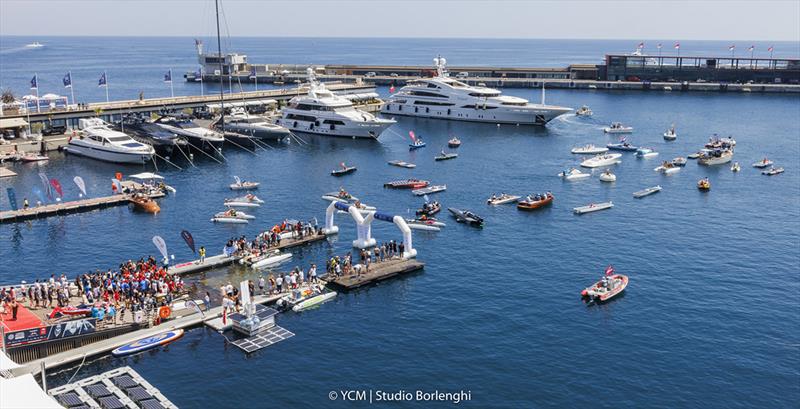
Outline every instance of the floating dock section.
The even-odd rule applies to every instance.
[[[51,389],[47,393],[52,396],[65,408],[125,408],[136,409],[140,408],[153,409],[158,408],[177,409],[176,405],[169,401],[166,397],[131,368],[126,366],[84,379],[74,383]]]
[[[61,202],[23,209],[6,211],[0,212],[0,223],[9,223],[18,222],[31,219],[41,218],[72,213],[86,212],[102,208],[121,205],[130,203],[131,196],[126,194],[116,195],[65,202]],[[151,194],[150,198],[156,198],[163,197],[165,193]]]
[[[345,276],[333,277],[329,275],[325,277],[329,284],[346,290],[350,290],[401,275],[417,271],[424,268],[424,263],[418,261],[414,259],[393,259],[370,264],[368,272],[363,267],[361,272]]]

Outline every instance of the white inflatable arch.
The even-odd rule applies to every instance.
[[[406,259],[416,257],[417,251],[413,248],[413,244],[411,231],[403,217],[396,215],[391,215],[377,211],[371,211],[364,217],[361,211],[354,206],[333,200],[326,210],[325,226],[323,229],[323,234],[330,235],[338,233],[339,229],[334,222],[334,216],[337,210],[341,210],[347,212],[352,217],[356,224],[357,234],[357,239],[353,241],[353,246],[362,249],[372,247],[376,245],[376,241],[371,235],[371,223],[375,220],[381,220],[395,224],[401,232],[403,237],[404,251],[402,257]]]

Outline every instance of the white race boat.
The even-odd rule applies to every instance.
[[[670,129],[669,129],[663,134],[663,138],[668,141],[673,141],[677,139],[677,134],[675,130],[675,126],[673,124]]]
[[[245,224],[250,223],[248,219],[239,218],[235,217],[214,217],[210,220],[213,222],[219,223],[236,224]]]
[[[599,211],[602,210],[609,209],[613,207],[613,203],[610,201],[605,202],[594,204],[594,203],[584,206],[574,208],[573,210],[575,214],[581,214]]]
[[[593,115],[593,112],[588,106],[584,105],[582,106],[576,110],[575,115],[577,116],[581,116],[588,117]]]
[[[650,158],[654,157],[658,155],[658,153],[653,150],[649,148],[640,148],[636,150],[635,156],[641,158]]]
[[[419,219],[407,218],[406,221],[408,225],[414,224],[431,226],[440,227],[444,227],[447,225],[443,222],[441,222],[435,219]]]
[[[236,198],[230,199],[226,199],[224,205],[228,207],[259,207],[264,201],[260,199],[256,196],[252,194],[249,194],[244,196]]]
[[[751,165],[755,168],[765,168],[770,166],[773,165],[773,161],[765,157],[761,160]]]
[[[272,266],[279,264],[291,258],[292,258],[292,253],[270,253],[255,259],[251,259],[251,268],[256,269]]]
[[[654,171],[659,172],[665,175],[669,175],[674,174],[680,171],[682,169],[679,167],[674,165],[670,162],[665,162],[660,166],[654,168]]]
[[[503,193],[499,196],[492,195],[492,197],[487,200],[487,204],[495,206],[496,205],[500,205],[509,203],[516,202],[521,198],[521,196],[511,195]]]
[[[617,178],[616,177],[611,171],[607,169],[599,176],[600,181],[605,182],[615,182]]]
[[[598,154],[607,152],[609,149],[605,147],[599,147],[592,144],[588,144],[581,147],[576,147],[571,150],[571,154]]]
[[[473,86],[449,77],[445,57],[434,58],[435,74],[434,78],[422,78],[411,81],[388,99],[380,111],[385,115],[398,115],[460,121],[483,122],[499,124],[515,124],[544,125],[556,117],[570,112],[571,108],[549,105],[544,104],[544,90],[541,104],[534,104],[525,99],[512,96],[502,95],[501,91],[483,86]]]
[[[579,169],[573,168],[567,171],[563,171],[558,175],[568,181],[571,181],[583,179],[591,177],[591,174],[581,172]]]
[[[256,216],[248,214],[244,212],[240,211],[236,211],[232,209],[226,210],[228,211],[219,212],[214,215],[214,218],[234,218],[248,220],[255,220]]]
[[[411,190],[413,194],[417,196],[422,196],[427,194],[431,194],[441,192],[446,190],[447,186],[445,185],[434,185],[423,188],[414,190]]]
[[[33,43],[26,44],[25,47],[28,48],[39,48],[44,47],[44,44],[39,43],[38,41],[34,41]]]
[[[408,227],[413,230],[431,231],[435,231],[437,232],[441,230],[440,227],[419,223],[407,223]]]
[[[338,292],[332,291],[317,294],[311,297],[305,299],[297,303],[292,307],[292,311],[297,312],[313,307],[328,301],[336,297]]]
[[[636,198],[641,198],[658,192],[662,190],[662,187],[659,185],[655,185],[657,186],[650,187],[633,193],[633,197]]]
[[[776,167],[771,167],[771,168],[767,170],[763,170],[761,173],[764,175],[771,176],[780,174],[784,172],[784,168],[782,167],[774,168]]]
[[[260,183],[256,182],[245,181],[241,181],[238,176],[234,176],[235,182],[229,186],[231,190],[250,190],[257,189]]]
[[[610,166],[621,162],[620,157],[621,159],[622,154],[618,153],[612,153],[599,155],[585,160],[581,163],[581,166],[589,168],[601,167],[606,166]]]
[[[98,118],[83,118],[79,120],[81,131],[80,137],[72,137],[64,148],[69,153],[109,162],[120,163],[144,163],[153,159],[155,152],[153,147],[136,141],[126,134],[112,129],[105,122]]]
[[[608,126],[603,129],[605,133],[614,134],[618,134],[631,133],[633,132],[633,128],[629,126],[626,126],[619,122],[615,122]]]

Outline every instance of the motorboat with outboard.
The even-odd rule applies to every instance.
[[[240,197],[228,199],[225,199],[224,205],[228,207],[261,207],[259,206],[265,202],[253,194],[247,194],[247,195]]]
[[[618,153],[606,153],[608,154],[603,154],[584,160],[581,164],[582,167],[592,168],[608,166],[614,165],[621,162],[620,157],[621,159],[622,154]]]
[[[344,189],[340,188],[339,192],[330,192],[323,195],[322,199],[330,201],[335,201],[343,203],[353,203],[360,200],[358,198],[352,195]]]
[[[609,266],[606,270],[605,274],[601,280],[581,291],[581,297],[590,302],[604,302],[609,300],[623,292],[628,284],[629,279],[626,275],[616,274],[613,267]]]
[[[432,202],[428,202],[424,203],[422,207],[416,210],[416,215],[421,216],[428,218],[433,215],[437,213],[441,210],[441,205],[437,200]]]
[[[153,199],[146,195],[142,194],[135,194],[130,197],[130,202],[133,204],[134,208],[140,211],[153,214],[156,214],[160,212],[160,207]]]
[[[342,176],[355,172],[358,168],[354,166],[348,166],[343,162],[341,162],[339,168],[331,171],[331,175],[336,176]]]
[[[767,170],[764,170],[761,172],[763,176],[764,175],[771,176],[780,174],[784,172],[784,168],[780,167],[776,168],[774,166]]]
[[[454,159],[458,157],[458,154],[454,153],[446,153],[443,149],[440,154],[434,157],[435,161],[442,161],[447,160]]]
[[[434,185],[422,188],[413,190],[411,193],[417,196],[421,196],[440,192],[445,191],[447,187],[446,185]]]
[[[147,120],[143,117],[134,115],[129,115],[114,124],[115,129],[128,134],[136,141],[153,146],[157,154],[164,156],[170,156],[176,147],[179,149],[185,149],[188,145],[187,141],[175,133]]]
[[[393,160],[388,162],[386,162],[390,165],[405,168],[411,169],[416,167],[416,165],[412,163],[410,163],[403,161],[397,160]]]
[[[448,141],[448,146],[451,148],[456,148],[460,147],[461,143],[461,140],[455,136]]]
[[[631,133],[633,132],[633,128],[629,126],[626,126],[619,122],[613,122],[610,126],[603,128],[604,132],[610,134],[618,134]]]
[[[583,105],[575,111],[575,115],[578,116],[589,117],[593,115],[593,111],[586,105]]]
[[[19,157],[19,161],[21,161],[27,163],[37,162],[44,161],[48,161],[50,157],[43,155],[38,154],[31,152],[23,154]]]
[[[414,224],[430,226],[435,227],[445,227],[446,225],[445,223],[438,220],[434,218],[430,218],[426,216],[422,216],[417,218],[409,218],[405,219],[408,225]]]
[[[769,159],[765,156],[763,159],[759,161],[752,164],[753,168],[765,168],[770,166],[773,165],[773,161]]]
[[[188,116],[184,115],[176,116],[164,116],[157,119],[154,123],[166,130],[175,134],[185,139],[191,148],[197,150],[201,150],[207,153],[216,154],[221,152],[225,138],[223,134],[215,130],[200,125]]]
[[[658,152],[657,152],[650,148],[646,148],[642,147],[638,149],[637,148],[635,155],[636,157],[645,159],[650,158],[657,156],[658,156]]]
[[[676,166],[671,163],[673,162],[665,161],[659,166],[655,168],[654,167],[654,171],[659,172],[665,175],[669,175],[674,174],[680,171],[681,167]]]
[[[613,207],[613,203],[610,201],[606,202],[596,203],[591,203],[585,206],[575,207],[573,210],[575,214],[582,214],[589,213],[609,209]]]
[[[636,198],[642,198],[649,195],[656,193],[662,190],[662,188],[659,184],[655,186],[649,187],[642,190],[637,191],[633,193],[633,197]]]
[[[468,210],[462,210],[454,208],[448,208],[448,211],[455,217],[457,222],[472,225],[478,227],[483,227],[484,219]]]
[[[136,141],[126,134],[112,129],[103,121],[99,118],[83,118],[79,120],[81,131],[79,137],[70,137],[67,145],[63,149],[69,153],[109,162],[120,163],[136,163],[141,164],[151,160],[156,152],[153,147]]]
[[[603,182],[615,182],[617,178],[616,175],[611,172],[610,169],[607,169],[601,173],[599,177],[599,180]]]
[[[543,194],[532,194],[528,195],[525,199],[521,200],[517,203],[517,208],[521,210],[533,210],[541,208],[548,205],[552,204],[554,197],[551,192],[547,192]]]
[[[252,269],[259,269],[267,267],[271,267],[279,264],[292,258],[292,252],[281,253],[278,249],[273,251],[269,251],[262,254],[248,256],[247,258],[241,260],[244,264],[249,264]]]
[[[588,144],[581,147],[576,147],[571,150],[571,154],[599,154],[607,152],[610,148],[596,146],[593,144]]]
[[[423,188],[429,185],[429,181],[425,180],[421,180],[412,178],[412,179],[395,180],[390,182],[384,183],[384,187],[388,188],[403,189],[418,189]]]
[[[409,131],[409,135],[412,141],[413,142],[409,144],[409,150],[414,150],[419,149],[426,146],[426,144],[422,139],[421,137],[415,135],[414,131]]]
[[[523,98],[502,95],[501,91],[483,86],[473,86],[449,77],[445,57],[434,58],[435,74],[433,78],[423,78],[410,81],[383,104],[381,112],[385,115],[397,115],[461,121],[480,122],[500,124],[544,125],[556,117],[571,112],[571,108],[549,105],[545,105],[543,90],[541,104],[534,104]]]
[[[698,163],[702,165],[709,166],[718,165],[727,163],[731,161],[733,156],[733,151],[728,149],[722,150],[718,149],[710,150],[704,149],[701,154],[698,158]]]
[[[734,162],[732,166],[731,167],[731,171],[734,172],[738,172],[742,169],[741,168],[738,162]]]
[[[222,212],[219,212],[214,215],[215,218],[235,218],[247,220],[255,220],[256,216],[248,214],[242,211],[237,210],[234,208],[230,208]]]
[[[698,181],[697,186],[698,189],[702,191],[706,191],[710,190],[711,186],[709,179],[707,177]]]
[[[640,148],[639,147],[632,144],[623,139],[618,143],[610,143],[606,145],[608,149],[612,150],[623,151],[636,151]]]
[[[676,166],[681,167],[685,166],[687,162],[687,159],[683,157],[676,157],[671,161],[672,165]]]
[[[317,80],[313,68],[309,67],[307,71],[308,78],[307,95],[299,95],[291,99],[288,105],[282,109],[282,117],[275,122],[293,131],[322,135],[357,138],[376,139],[388,128],[397,122],[392,119],[379,118],[370,113],[356,108],[351,100],[336,94],[326,88],[324,84]]]
[[[572,181],[579,180],[591,177],[591,174],[582,172],[576,168],[571,168],[571,169],[563,171],[557,175],[568,181]]]
[[[673,124],[670,129],[664,132],[663,136],[664,140],[671,141],[673,141],[677,139],[677,133],[676,133],[674,124]]]
[[[229,185],[231,190],[253,190],[258,188],[260,184],[259,182],[243,181],[237,176],[234,176],[235,182]]]
[[[249,223],[249,219],[242,218],[236,217],[219,217],[215,216],[210,219],[210,221],[217,223],[234,224],[245,224]]]
[[[487,200],[487,204],[494,206],[499,205],[516,202],[522,197],[520,196],[503,193],[498,196],[494,194]]]
[[[280,309],[285,311],[290,309],[296,312],[303,310],[322,303],[335,297],[337,293],[333,291],[325,291],[324,287],[321,287],[316,284],[313,284],[308,287],[295,289],[290,290],[288,294],[276,301],[276,306]]]

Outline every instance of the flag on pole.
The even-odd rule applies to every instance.
[[[184,240],[189,248],[194,252],[192,253],[196,253],[195,244],[193,237],[190,232],[186,230],[182,230],[181,235]]]
[[[733,44],[729,46],[729,51],[734,51],[735,49],[735,44]]]
[[[72,86],[71,73],[69,72],[63,77],[62,81],[65,88],[71,88]]]
[[[100,77],[98,83],[98,87],[107,87],[107,79],[106,74],[107,73],[103,72]]]
[[[171,68],[169,71],[164,74],[164,82],[167,83],[171,83],[172,81],[172,73]]]
[[[675,49],[680,49],[680,43],[678,42],[676,42],[674,46]]]
[[[38,90],[38,74],[35,74],[31,80],[30,83],[30,89],[34,90]]]
[[[615,270],[612,265],[610,265],[606,268],[605,273],[606,276],[612,276],[615,271]]]
[[[748,49],[748,51],[752,52],[753,50],[754,52],[754,47],[755,49],[754,45],[751,45]]]

